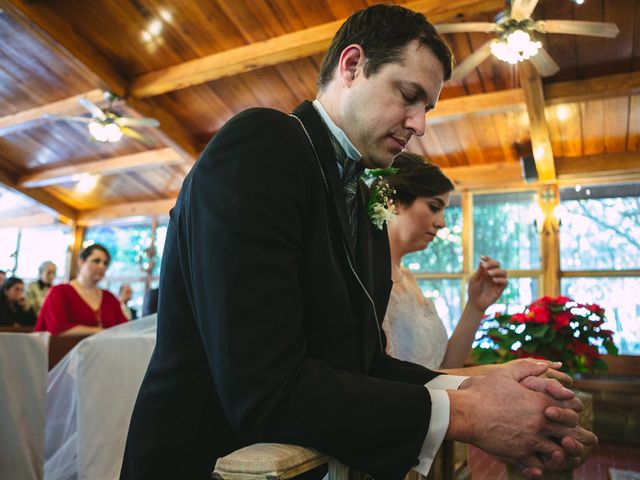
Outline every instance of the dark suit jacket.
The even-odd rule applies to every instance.
[[[209,144],[186,179],[171,215],[163,257],[159,299],[157,344],[137,399],[130,426],[121,479],[208,478],[218,457],[255,442],[281,442],[313,447],[379,479],[399,478],[414,465],[427,432],[430,415],[430,398],[423,384],[437,375],[427,369],[389,358],[380,349],[384,339],[370,303],[348,265],[347,253],[377,307],[377,318],[382,322],[391,286],[387,232],[373,227],[364,212],[365,197],[361,197],[357,256],[343,241],[346,229],[345,201],[328,132],[312,105],[306,101],[296,111],[313,140],[329,189],[328,195],[316,157],[297,119],[270,109],[251,109],[231,119]]]

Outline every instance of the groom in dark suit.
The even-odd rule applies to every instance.
[[[170,219],[163,258],[156,347],[133,411],[121,479],[208,478],[218,457],[255,442],[282,442],[313,447],[379,479],[400,479],[412,466],[425,474],[443,437],[470,441],[491,452],[515,459],[530,478],[544,468],[569,467],[584,443],[594,443],[593,435],[574,426],[578,401],[555,381],[535,377],[546,370],[546,364],[522,363],[511,371],[485,378],[447,376],[385,356],[381,326],[391,286],[387,230],[374,227],[366,213],[368,190],[358,179],[362,168],[388,167],[412,136],[425,133],[425,113],[435,105],[443,83],[451,74],[451,51],[423,16],[400,7],[378,5],[353,14],[337,33],[321,68],[318,98],[300,105],[291,115],[267,109],[250,109],[232,118],[211,141],[186,179]]]

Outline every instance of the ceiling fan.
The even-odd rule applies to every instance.
[[[61,120],[86,123],[89,131],[93,138],[101,142],[116,142],[120,140],[123,135],[136,139],[148,145],[154,143],[149,139],[133,129],[136,127],[158,127],[161,123],[153,118],[140,118],[126,117],[119,114],[113,110],[113,103],[119,99],[108,91],[103,94],[109,105],[104,109],[99,107],[89,100],[85,98],[78,99],[79,104],[87,110],[91,115],[90,117],[82,116],[58,115],[45,114],[43,118],[47,120]]]
[[[580,35],[613,38],[619,34],[619,28],[613,23],[564,20],[534,20],[531,16],[539,0],[511,0],[509,9],[498,14],[495,23],[485,22],[450,23],[434,25],[439,33],[483,32],[496,34],[498,38],[488,41],[453,69],[451,80],[459,80],[467,75],[492,54],[501,60],[513,64],[526,60],[530,61],[542,77],[552,76],[559,71],[559,67],[536,38],[537,34],[551,33]]]

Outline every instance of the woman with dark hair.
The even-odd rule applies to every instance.
[[[0,326],[33,326],[36,319],[35,314],[27,307],[24,292],[24,283],[22,279],[15,277],[10,277],[3,284],[0,291]]]
[[[444,325],[430,299],[424,297],[415,278],[408,269],[402,267],[403,255],[425,249],[434,239],[439,230],[445,227],[444,210],[449,204],[449,197],[455,186],[437,165],[426,162],[419,156],[402,152],[394,161],[393,167],[398,169],[397,173],[383,179],[393,191],[391,195],[395,209],[395,217],[387,224],[391,253],[393,286],[383,327],[387,337],[387,353],[391,356],[450,373],[471,374],[467,368],[464,372],[455,372],[455,369],[461,368],[468,354],[485,311],[501,294],[507,283],[507,272],[500,268],[500,263],[488,257],[483,257],[479,267],[469,280],[468,289],[468,301],[452,336],[449,340]]]
[[[44,302],[35,327],[35,331],[48,331],[54,335],[81,334],[91,334],[127,321],[123,313],[117,298],[108,291],[99,288],[98,284],[104,277],[110,261],[110,255],[106,248],[99,244],[92,244],[84,249],[79,256],[77,277],[67,284],[58,285],[51,288]]]

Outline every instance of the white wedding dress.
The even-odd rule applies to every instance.
[[[440,367],[446,352],[448,341],[448,336],[444,324],[438,315],[432,300],[425,298],[424,303],[419,300],[415,292],[408,289],[399,293],[394,289],[392,289],[386,314],[383,323],[383,329],[387,338],[387,354],[398,359],[422,365],[430,369],[436,369]]]

